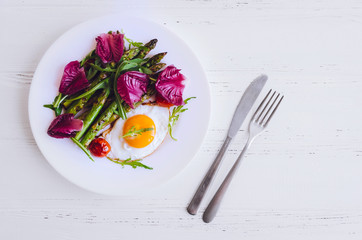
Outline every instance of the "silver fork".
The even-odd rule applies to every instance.
[[[248,131],[249,135],[248,139],[242,151],[231,169],[206,209],[203,215],[203,221],[207,223],[211,222],[215,216],[220,206],[223,197],[227,189],[230,184],[232,179],[236,172],[236,171],[240,164],[243,157],[256,137],[265,130],[270,120],[273,116],[284,96],[280,96],[280,93],[276,94],[275,90],[270,98],[269,96],[273,90],[270,90],[265,97],[258,107],[251,119],[249,123]]]

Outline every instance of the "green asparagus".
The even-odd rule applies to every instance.
[[[130,49],[125,52],[124,53],[122,57],[124,61],[130,60],[136,57],[138,53],[142,50],[139,48],[132,48]]]
[[[84,137],[81,141],[81,144],[87,147],[95,137],[99,131],[103,129],[108,122],[109,120],[112,116],[114,112],[114,111],[117,107],[117,106],[116,102],[112,102],[107,108],[99,117],[95,123],[90,127]]]
[[[89,95],[90,95],[94,94],[97,90],[102,89],[107,87],[108,85],[109,78],[106,78],[84,93],[76,97],[66,100],[65,104],[85,97]]]
[[[82,98],[72,102],[68,109],[67,108],[66,113],[73,113],[71,114],[75,115],[80,111],[81,111],[87,102],[88,102],[92,95],[90,94]]]
[[[142,65],[149,68],[150,67],[160,62],[164,57],[167,53],[168,52],[161,52],[163,53],[159,53],[153,56],[144,64]]]
[[[85,118],[83,122],[83,127],[81,131],[77,132],[75,139],[79,141],[80,139],[88,129],[97,116],[99,112],[100,112],[110,93],[109,88],[105,88],[102,92],[98,98],[97,102],[95,103],[94,104],[92,108],[88,114]]]
[[[137,58],[144,58],[151,50],[155,48],[158,40],[157,39],[153,39],[147,43],[143,46],[142,46],[140,51],[136,57]]]
[[[150,66],[149,69],[150,70],[154,73],[158,72],[159,71],[164,67],[167,65],[164,63],[157,63],[157,64]]]

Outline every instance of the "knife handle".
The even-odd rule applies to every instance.
[[[250,145],[253,140],[251,139],[252,140],[248,140],[242,151],[238,157],[236,161],[225,178],[221,185],[210,202],[205,211],[203,214],[203,220],[206,224],[207,223],[211,222],[214,218],[219,208],[223,198],[231,182],[231,181],[235,174],[242,160]]]
[[[220,150],[213,163],[206,174],[193,197],[187,209],[187,210],[191,215],[195,215],[197,212],[201,202],[217,170],[225,153],[225,152],[229,145],[231,140],[231,137],[227,136]]]

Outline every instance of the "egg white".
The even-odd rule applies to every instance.
[[[118,119],[111,130],[104,136],[106,140],[111,146],[111,150],[107,157],[115,159],[124,160],[129,159],[133,160],[142,159],[155,151],[163,141],[166,136],[168,132],[169,108],[157,106],[145,105],[141,105],[127,113],[127,118],[140,114],[145,115],[149,117],[154,121],[156,132],[153,140],[150,144],[143,148],[135,148],[127,144],[127,142],[122,138],[123,132],[123,127],[126,120]]]

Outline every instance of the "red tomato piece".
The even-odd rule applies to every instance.
[[[89,149],[92,154],[93,155],[97,157],[103,157],[107,155],[110,152],[111,148],[110,144],[104,139],[102,138],[96,138],[90,143],[89,148]]]
[[[156,101],[158,106],[163,107],[169,107],[173,106],[173,104],[168,102],[168,101],[163,98],[157,94],[156,97]]]

